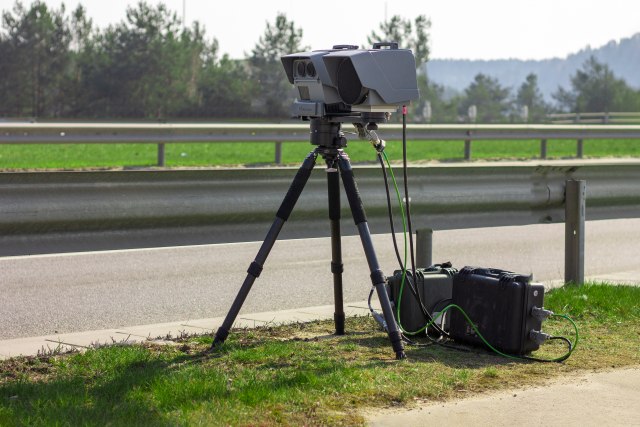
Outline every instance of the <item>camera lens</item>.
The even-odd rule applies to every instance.
[[[347,104],[358,104],[363,102],[368,90],[364,88],[350,59],[344,59],[338,66],[336,76],[338,92],[343,101]]]
[[[308,77],[312,77],[312,78],[316,76],[316,71],[315,67],[312,62],[308,62],[306,65],[306,74]]]
[[[305,75],[305,64],[303,61],[299,61],[296,65],[296,75],[299,77],[304,77]]]

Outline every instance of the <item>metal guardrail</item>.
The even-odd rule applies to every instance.
[[[282,142],[309,142],[309,125],[304,123],[288,124],[254,124],[250,123],[234,124],[225,123],[211,124],[168,123],[164,124],[135,123],[22,123],[0,122],[0,144],[133,143],[149,143],[158,144],[158,166],[164,166],[164,148],[166,143],[187,142],[197,143],[210,142],[270,142],[276,144],[275,164],[281,164]],[[581,158],[583,154],[583,141],[587,139],[640,139],[640,125],[440,125],[409,124],[407,132],[409,140],[465,140],[464,159],[471,160],[471,140],[540,140],[540,158],[545,159],[547,155],[547,141],[553,139],[576,140],[576,157]],[[380,136],[388,141],[401,139],[401,124],[385,124],[380,126]]]
[[[262,240],[295,173],[293,168],[238,169],[6,173],[0,173],[0,255],[8,255]],[[640,160],[613,164],[603,163],[584,165],[571,163],[542,166],[535,164],[472,164],[453,166],[410,167],[409,175],[411,181],[412,217],[416,228],[425,226],[437,229],[516,225],[564,221],[565,182],[569,179],[587,180],[587,219],[634,217],[640,216]],[[282,238],[301,238],[326,236],[328,232],[326,180],[322,166],[318,164],[282,234]],[[370,167],[356,167],[355,172],[372,231],[376,233],[388,232],[386,201],[380,169]],[[345,234],[355,233],[345,201],[343,211]]]
[[[610,123],[621,124],[636,124],[640,123],[640,112],[586,112],[582,113],[562,113],[548,114],[547,117],[554,124],[567,124],[571,123],[578,124],[606,124]]]

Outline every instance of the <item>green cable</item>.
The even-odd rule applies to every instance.
[[[406,217],[403,205],[395,176],[389,160],[385,152],[381,151],[387,165],[390,175],[392,179],[393,185],[397,198],[401,213],[403,228],[404,252],[404,258],[401,284],[396,304],[396,308],[397,322],[402,332],[411,335],[419,334],[424,328],[414,332],[406,331],[402,325],[400,319],[400,301],[402,296],[406,278],[408,249],[407,246],[407,228]]]
[[[407,272],[407,258],[408,254],[407,241],[407,228],[406,217],[401,197],[392,167],[384,150],[382,153],[387,165],[393,183],[401,213],[403,224],[404,254],[404,258],[401,284],[396,304],[396,310],[397,322],[402,332],[408,335],[417,335],[424,331],[430,326],[431,322],[416,331],[407,331],[401,323],[401,312],[400,303],[403,294]]]
[[[579,339],[579,333],[578,328],[575,322],[568,315],[564,314],[556,314],[554,313],[550,316],[555,317],[559,317],[564,319],[568,321],[572,324],[573,327],[575,332],[575,341],[572,345],[569,351],[565,356],[567,356],[563,358],[559,358],[550,360],[551,361],[560,361],[564,360],[570,356],[577,346]]]
[[[412,332],[405,330],[400,321],[401,317],[400,303],[402,296],[405,282],[407,267],[407,229],[406,218],[403,205],[395,176],[388,158],[385,151],[381,151],[387,165],[394,187],[400,208],[403,224],[404,252],[404,258],[402,279],[396,304],[397,322],[403,333],[410,335],[415,335],[424,331],[449,310],[455,308],[461,312],[474,331],[487,347],[496,353],[506,358],[518,360],[533,360],[549,362],[559,362],[567,359],[575,349],[579,340],[579,333],[577,325],[569,316],[562,314],[553,314],[550,316],[563,318],[570,322],[574,328],[575,334],[575,341],[572,345],[568,339],[570,345],[567,353],[557,358],[551,359],[539,359],[528,357],[510,355],[502,352],[493,347],[482,335],[463,309],[454,303],[447,306],[434,318],[423,327],[416,331]]]
[[[540,359],[528,357],[510,355],[502,352],[492,346],[483,336],[479,331],[476,326],[471,320],[467,314],[462,308],[455,304],[450,304],[443,309],[436,317],[425,326],[425,328],[432,324],[444,314],[444,313],[453,308],[457,309],[465,318],[467,322],[472,328],[477,335],[487,347],[496,353],[506,358],[520,360],[532,360],[548,362],[559,362],[567,359],[575,349],[579,340],[579,332],[576,324],[569,316],[562,314],[552,314],[553,317],[559,317],[568,320],[574,328],[575,332],[575,341],[572,345],[569,340],[570,346],[569,351],[565,354],[559,357],[552,359]]]

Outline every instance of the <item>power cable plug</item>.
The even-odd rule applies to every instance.
[[[374,311],[372,311],[372,314],[377,323],[378,323],[385,332],[388,332],[387,324],[383,316],[378,313]]]
[[[528,337],[538,345],[542,344],[551,338],[551,335],[545,333],[541,331],[531,330]]]
[[[535,318],[541,321],[543,321],[554,314],[552,311],[541,308],[534,306],[531,310],[531,315]]]

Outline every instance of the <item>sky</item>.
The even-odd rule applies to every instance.
[[[565,56],[588,46],[597,48],[612,40],[616,41],[640,32],[640,1],[636,0],[429,0],[333,0],[313,1],[291,0],[238,0],[230,1],[208,0],[164,0],[165,4],[182,18],[184,10],[187,23],[197,20],[204,24],[207,36],[218,40],[221,53],[226,53],[233,58],[242,58],[251,51],[269,22],[273,23],[278,12],[282,12],[303,31],[303,44],[313,49],[324,49],[336,44],[353,44],[364,46],[368,35],[382,22],[394,15],[412,19],[423,13],[431,20],[430,40],[431,58],[480,59],[542,59]],[[65,0],[67,11],[82,3],[97,26],[104,27],[124,20],[127,5],[135,5],[136,1],[126,0]],[[0,8],[5,12],[13,7],[15,0],[0,0]],[[47,0],[48,5],[58,9],[61,0]],[[158,4],[159,0],[146,0]],[[22,0],[25,5],[32,0]]]

